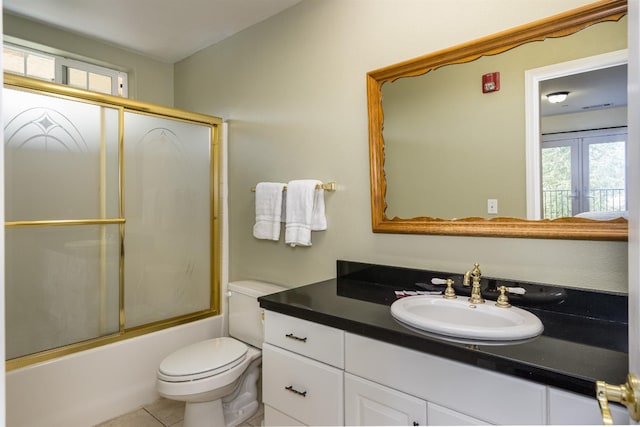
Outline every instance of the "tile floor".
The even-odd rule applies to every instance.
[[[95,427],[182,427],[183,423],[184,403],[161,398],[157,401],[138,410],[113,419],[101,424]],[[258,427],[262,425],[264,416],[262,404],[257,413],[238,427]]]

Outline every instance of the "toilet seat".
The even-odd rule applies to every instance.
[[[199,342],[183,348],[167,356],[160,365],[158,376],[160,380],[171,382],[185,382],[198,380],[217,375],[233,368],[243,362],[247,358],[248,347],[244,343],[229,337],[221,337]]]

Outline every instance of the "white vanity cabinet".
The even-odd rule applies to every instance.
[[[423,426],[427,425],[450,426],[475,425],[487,425],[487,423],[456,411],[441,406],[351,374],[345,372],[345,425],[362,426],[382,425],[387,426]]]
[[[464,425],[497,424],[516,425],[520,424],[539,425],[546,424],[546,387],[520,379],[413,350],[353,334],[347,333],[345,339],[345,370],[349,373],[426,401],[428,406],[427,425]]]
[[[375,425],[386,426],[396,426],[427,425],[427,402],[423,400],[345,372],[345,425],[354,426],[371,426]]]
[[[263,400],[265,407],[265,426],[290,425],[323,425],[327,426],[344,424],[344,331],[277,313],[265,311],[265,342],[263,346],[263,378]]]
[[[590,398],[561,390],[549,387],[549,424],[554,425],[602,425],[602,417],[599,406],[594,393],[594,398]],[[628,411],[621,406],[614,404],[609,404],[610,408],[615,425],[625,425],[629,424],[629,418]]]
[[[293,317],[265,311],[265,343],[263,347],[263,399],[265,406],[265,425],[489,425],[602,424],[597,400],[497,372],[488,366],[481,368],[358,335]],[[611,406],[615,423],[626,424],[628,419],[623,407]]]
[[[479,425],[491,425],[488,423],[477,419],[453,410],[429,402],[427,410],[428,425],[445,426],[456,426]]]

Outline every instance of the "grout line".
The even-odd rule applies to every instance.
[[[146,410],[144,411],[146,412],[155,419],[161,424],[165,427],[170,427],[166,424],[152,413],[150,411],[143,407],[142,409]]]

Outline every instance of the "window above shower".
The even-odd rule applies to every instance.
[[[122,97],[128,97],[128,76],[126,72],[54,54],[9,43],[3,43],[3,71],[23,76],[66,85],[85,90]]]

